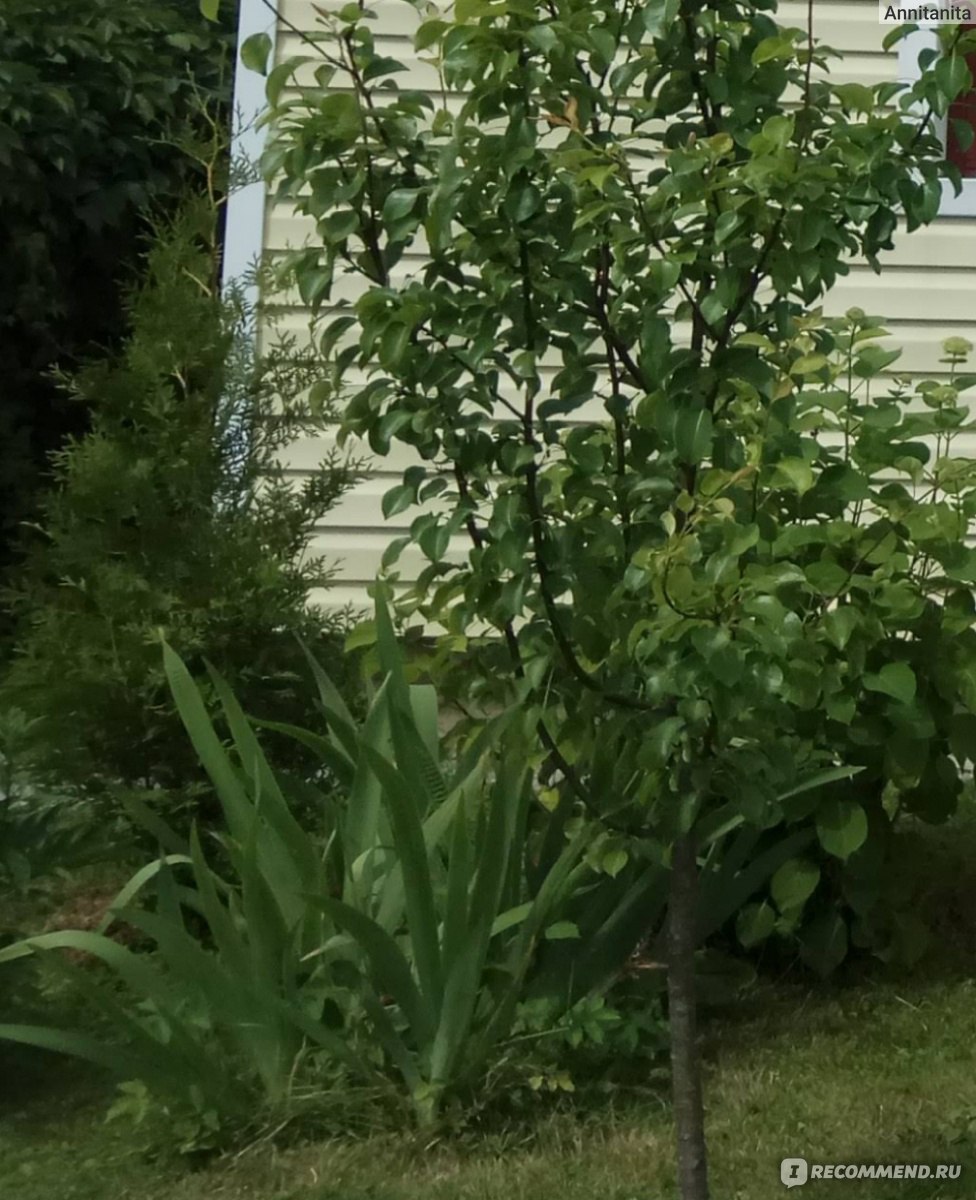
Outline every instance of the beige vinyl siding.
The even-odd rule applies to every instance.
[[[940,341],[955,333],[976,341],[976,219],[944,218],[926,230],[903,236],[893,251],[882,256],[885,272],[879,276],[865,264],[856,263],[828,297],[827,312],[839,313],[854,305],[884,318],[895,343],[905,349],[897,369],[914,374],[939,373]],[[366,586],[373,580],[388,542],[406,531],[417,509],[385,521],[381,509],[382,496],[412,460],[406,447],[395,447],[388,457],[373,461],[373,473],[348,495],[317,534],[312,549],[337,565],[337,585],[323,598],[329,605],[367,607]],[[898,78],[897,55],[881,51],[885,30],[879,26],[874,0],[815,0],[815,33],[824,43],[844,53],[844,61],[833,66],[831,74],[837,81],[874,83]],[[422,18],[406,0],[379,0],[369,6],[378,14],[372,27],[380,49],[408,64],[410,70],[397,76],[400,87],[440,91],[435,70],[418,60],[412,46],[412,33]],[[308,244],[314,233],[311,222],[296,215],[290,205],[269,203],[265,219],[264,248],[273,255]],[[317,27],[313,0],[283,0],[276,52],[278,60],[309,52],[289,26],[309,31]],[[328,431],[293,446],[287,464],[297,477],[314,466],[335,443]],[[308,315],[291,297],[276,300],[278,326],[305,344],[310,336]],[[807,0],[788,0],[778,8],[782,25],[806,28]],[[399,564],[403,579],[413,578],[424,562],[418,549],[408,548]],[[336,295],[354,300],[360,285],[348,277],[339,281]],[[423,261],[416,257],[401,264],[399,272],[407,273]],[[976,454],[975,437],[956,451]],[[451,552],[464,555],[467,545],[459,538]],[[456,97],[447,98],[450,108],[459,103]]]

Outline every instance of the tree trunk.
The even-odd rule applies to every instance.
[[[668,985],[673,1107],[676,1130],[679,1194],[682,1200],[708,1200],[707,1164],[699,1048],[697,1037],[695,970],[695,953],[697,945],[698,869],[694,836],[689,833],[679,838],[673,848],[670,878],[668,928]]]

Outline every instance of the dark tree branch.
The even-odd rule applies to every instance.
[[[600,811],[599,807],[582,782],[575,770],[561,752],[544,719],[540,717],[536,724],[537,735],[555,767],[560,771],[570,789],[589,815],[614,831],[629,837],[634,835],[635,831],[629,827],[618,823]],[[461,501],[468,509],[465,520],[466,530],[473,545],[480,550],[484,548],[485,542],[474,515],[474,505],[466,477],[459,465],[455,464],[454,472]],[[503,624],[503,635],[517,678],[524,679],[525,675],[516,634],[510,620]]]

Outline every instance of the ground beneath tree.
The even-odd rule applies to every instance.
[[[709,1064],[706,1083],[714,1197],[730,1200],[764,1200],[786,1194],[779,1177],[780,1159],[793,1156],[831,1163],[914,1162],[962,1164],[959,1182],[911,1181],[812,1182],[802,1196],[913,1200],[973,1196],[976,1185],[976,1075],[971,1064],[976,1037],[976,987],[971,979],[924,972],[902,983],[867,980],[848,986],[763,985],[735,1016],[711,1021],[706,1028]],[[649,1097],[575,1111],[540,1114],[537,1121],[488,1138],[422,1143],[413,1138],[384,1135],[277,1150],[266,1144],[195,1170],[182,1163],[151,1163],[134,1146],[130,1127],[104,1120],[109,1094],[102,1083],[80,1068],[51,1058],[42,1068],[11,1073],[0,1107],[0,1195],[25,1200],[553,1200],[650,1200],[675,1195],[670,1119],[664,1104]]]

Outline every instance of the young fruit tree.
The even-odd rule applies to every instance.
[[[515,693],[531,711],[567,817],[579,806],[641,839],[644,853],[670,863],[669,996],[679,1189],[685,1200],[707,1196],[703,1103],[696,1042],[695,962],[701,846],[728,822],[767,831],[809,817],[826,852],[845,862],[867,838],[869,789],[853,790],[862,776],[881,792],[887,743],[913,722],[927,730],[922,763],[954,796],[944,722],[959,715],[965,667],[958,658],[930,689],[913,665],[944,632],[937,580],[956,579],[965,598],[973,577],[938,566],[944,543],[905,523],[930,458],[924,435],[965,421],[952,388],[924,419],[908,414],[904,394],[878,402],[861,386],[890,363],[877,323],[856,312],[831,323],[818,306],[854,255],[875,266],[903,221],[909,232],[935,217],[948,169],[932,122],[970,81],[964,58],[976,37],[948,27],[914,87],[832,83],[834,53],[805,28],[777,24],[774,2],[655,0],[461,0],[420,22],[414,46],[436,85],[420,92],[398,86],[403,65],[378,45],[375,13],[357,3],[322,16],[320,30],[302,33],[303,53],[268,74],[274,133],[265,166],[284,196],[314,220],[318,244],[294,253],[286,265],[305,303],[326,311],[320,343],[334,387],[348,397],[343,427],[383,455],[398,441],[417,457],[384,502],[385,516],[421,510],[385,560],[389,570],[408,541],[430,561],[406,599],[472,651],[464,669],[471,686]],[[807,898],[816,866],[796,859],[778,885],[782,920]],[[846,927],[828,911],[810,934],[811,951],[829,962],[845,952]],[[744,940],[758,940],[778,918],[761,904],[745,914]],[[348,273],[360,280],[360,298],[343,306],[333,288]],[[941,512],[938,478],[919,505]],[[966,523],[965,483],[950,508]],[[258,38],[247,54],[259,66],[268,46]],[[940,725],[925,706],[938,693]],[[910,29],[891,30],[889,48]]]

